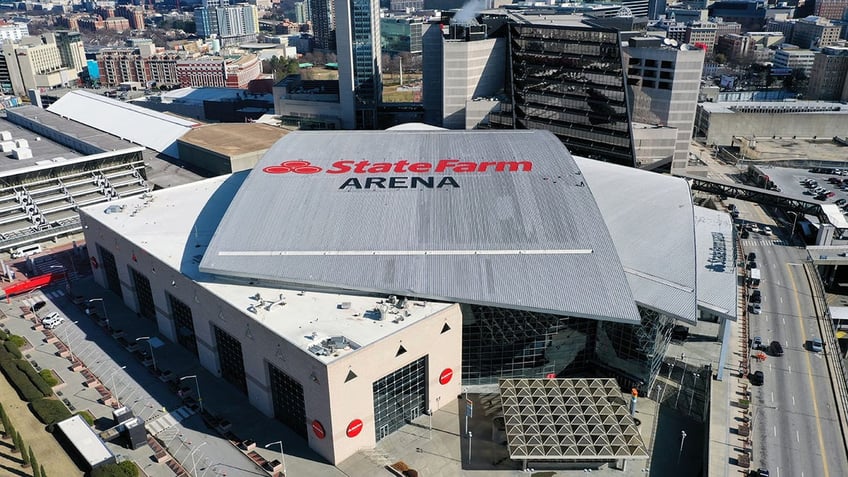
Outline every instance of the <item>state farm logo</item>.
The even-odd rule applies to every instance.
[[[533,165],[532,161],[462,161],[457,158],[439,159],[436,163],[402,160],[391,162],[380,162],[345,160],[336,161],[325,169],[305,160],[295,160],[285,161],[277,165],[265,167],[263,171],[270,174],[312,174],[321,173],[335,175],[341,174],[374,175],[369,177],[348,177],[339,188],[343,190],[356,189],[421,189],[460,188],[459,184],[452,174],[461,176],[471,173],[519,173],[532,171]],[[381,174],[406,174],[404,175],[385,176]]]
[[[274,174],[292,173],[301,174],[313,174],[323,171],[321,167],[313,165],[308,161],[298,160],[293,160],[291,161],[285,161],[278,165],[265,167],[263,171],[267,173]]]

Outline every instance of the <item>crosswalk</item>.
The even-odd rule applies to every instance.
[[[146,428],[152,435],[156,435],[163,431],[172,427],[183,420],[195,414],[195,411],[185,406],[183,406],[169,413],[159,417],[152,421],[146,424]]]
[[[60,298],[66,294],[64,290],[53,290],[51,291],[43,292],[44,295],[51,300],[54,300]],[[23,300],[22,301],[23,304],[28,307],[32,307],[36,303],[43,300],[37,297],[30,297]]]
[[[743,246],[751,247],[752,246],[759,246],[788,245],[784,240],[776,239],[745,239],[741,241]]]

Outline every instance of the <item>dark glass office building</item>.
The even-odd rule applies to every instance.
[[[533,17],[522,16],[511,20],[508,28],[510,55],[508,68],[507,95],[509,99],[502,104],[500,111],[491,117],[491,127],[514,129],[543,129],[553,132],[566,146],[572,154],[628,166],[635,166],[635,150],[633,145],[619,33],[613,29],[605,29],[584,24],[573,16],[544,23],[533,23]]]

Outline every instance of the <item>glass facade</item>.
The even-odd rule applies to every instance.
[[[425,356],[377,381],[373,385],[376,440],[379,441],[417,417],[425,413],[427,408],[426,395],[426,375],[427,357]]]
[[[275,418],[289,427],[302,437],[307,440],[307,429],[303,386],[285,373],[269,363],[270,388]]]
[[[153,320],[156,318],[155,305],[152,293],[149,279],[134,268],[130,267],[130,272],[133,282],[135,288],[138,305],[139,314],[144,317]]]
[[[563,377],[607,376],[617,378],[624,388],[636,387],[645,390],[651,385],[662,364],[662,359],[669,343],[673,322],[672,318],[641,307],[642,324],[634,325],[507,309],[473,305],[463,305],[462,381],[464,385],[487,384],[496,383],[499,378],[542,377],[552,374]]]
[[[168,297],[171,310],[171,315],[175,325],[178,343],[197,356],[198,352],[191,308],[187,305],[169,293]]]
[[[239,389],[247,395],[246,376],[243,363],[242,347],[240,342],[235,338],[219,328],[214,326],[214,333],[222,377],[231,384]]]
[[[102,264],[106,277],[108,288],[117,295],[123,299],[122,289],[114,255],[109,251],[99,245],[97,245],[98,252],[102,260]]]
[[[357,129],[374,129],[376,125],[376,109],[382,94],[382,83],[380,67],[381,55],[379,4],[371,0],[349,0],[351,8],[351,20],[353,67],[353,83],[357,114]]]
[[[381,21],[381,29],[382,49],[387,52],[396,53],[422,53],[422,22],[413,22],[408,19],[402,18],[383,18]]]
[[[631,136],[630,115],[626,96],[625,77],[618,31],[580,26],[513,24],[509,26],[510,48],[510,76],[508,83],[510,101],[502,105],[501,111],[491,118],[492,128],[539,129],[551,131],[563,142],[572,154],[629,166],[635,166],[635,153]]]

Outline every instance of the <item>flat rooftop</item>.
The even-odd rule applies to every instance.
[[[193,129],[182,136],[178,141],[192,145],[228,156],[236,156],[247,153],[269,149],[274,143],[287,134],[288,130],[264,124],[252,123],[220,123],[200,126]]]
[[[0,152],[0,172],[6,172],[35,165],[39,162],[60,158],[71,159],[84,156],[70,148],[46,138],[42,135],[31,131],[9,121],[4,115],[0,120],[0,131],[8,131],[11,135],[12,140],[26,140],[32,152],[33,157],[29,159],[18,160],[13,157],[12,152]],[[31,107],[42,112],[44,117],[53,116],[38,107]],[[120,149],[132,147],[131,143],[123,143]],[[28,107],[22,107],[15,110],[23,109]]]
[[[808,101],[787,101],[783,102],[703,102],[698,105],[711,113],[727,114],[746,113],[775,114],[775,113],[820,114],[824,113],[835,114],[848,114],[848,106],[838,102]]]
[[[695,235],[697,251],[697,271],[698,306],[736,322],[737,316],[737,284],[736,257],[733,224],[730,215],[726,212],[695,206]]]
[[[106,214],[104,204],[83,208],[84,212],[122,236],[140,248],[188,277],[255,321],[257,326],[263,326],[305,351],[310,351],[315,359],[328,363],[359,347],[364,347],[448,307],[453,304],[410,300],[404,310],[393,307],[385,320],[380,321],[378,309],[388,297],[313,292],[297,288],[266,287],[225,282],[198,270],[198,263],[220,220],[248,173],[241,172],[155,192],[154,199],[135,197],[113,201],[109,205],[125,206],[123,212]],[[315,346],[334,337],[345,337],[348,347],[326,354],[316,354]]]

